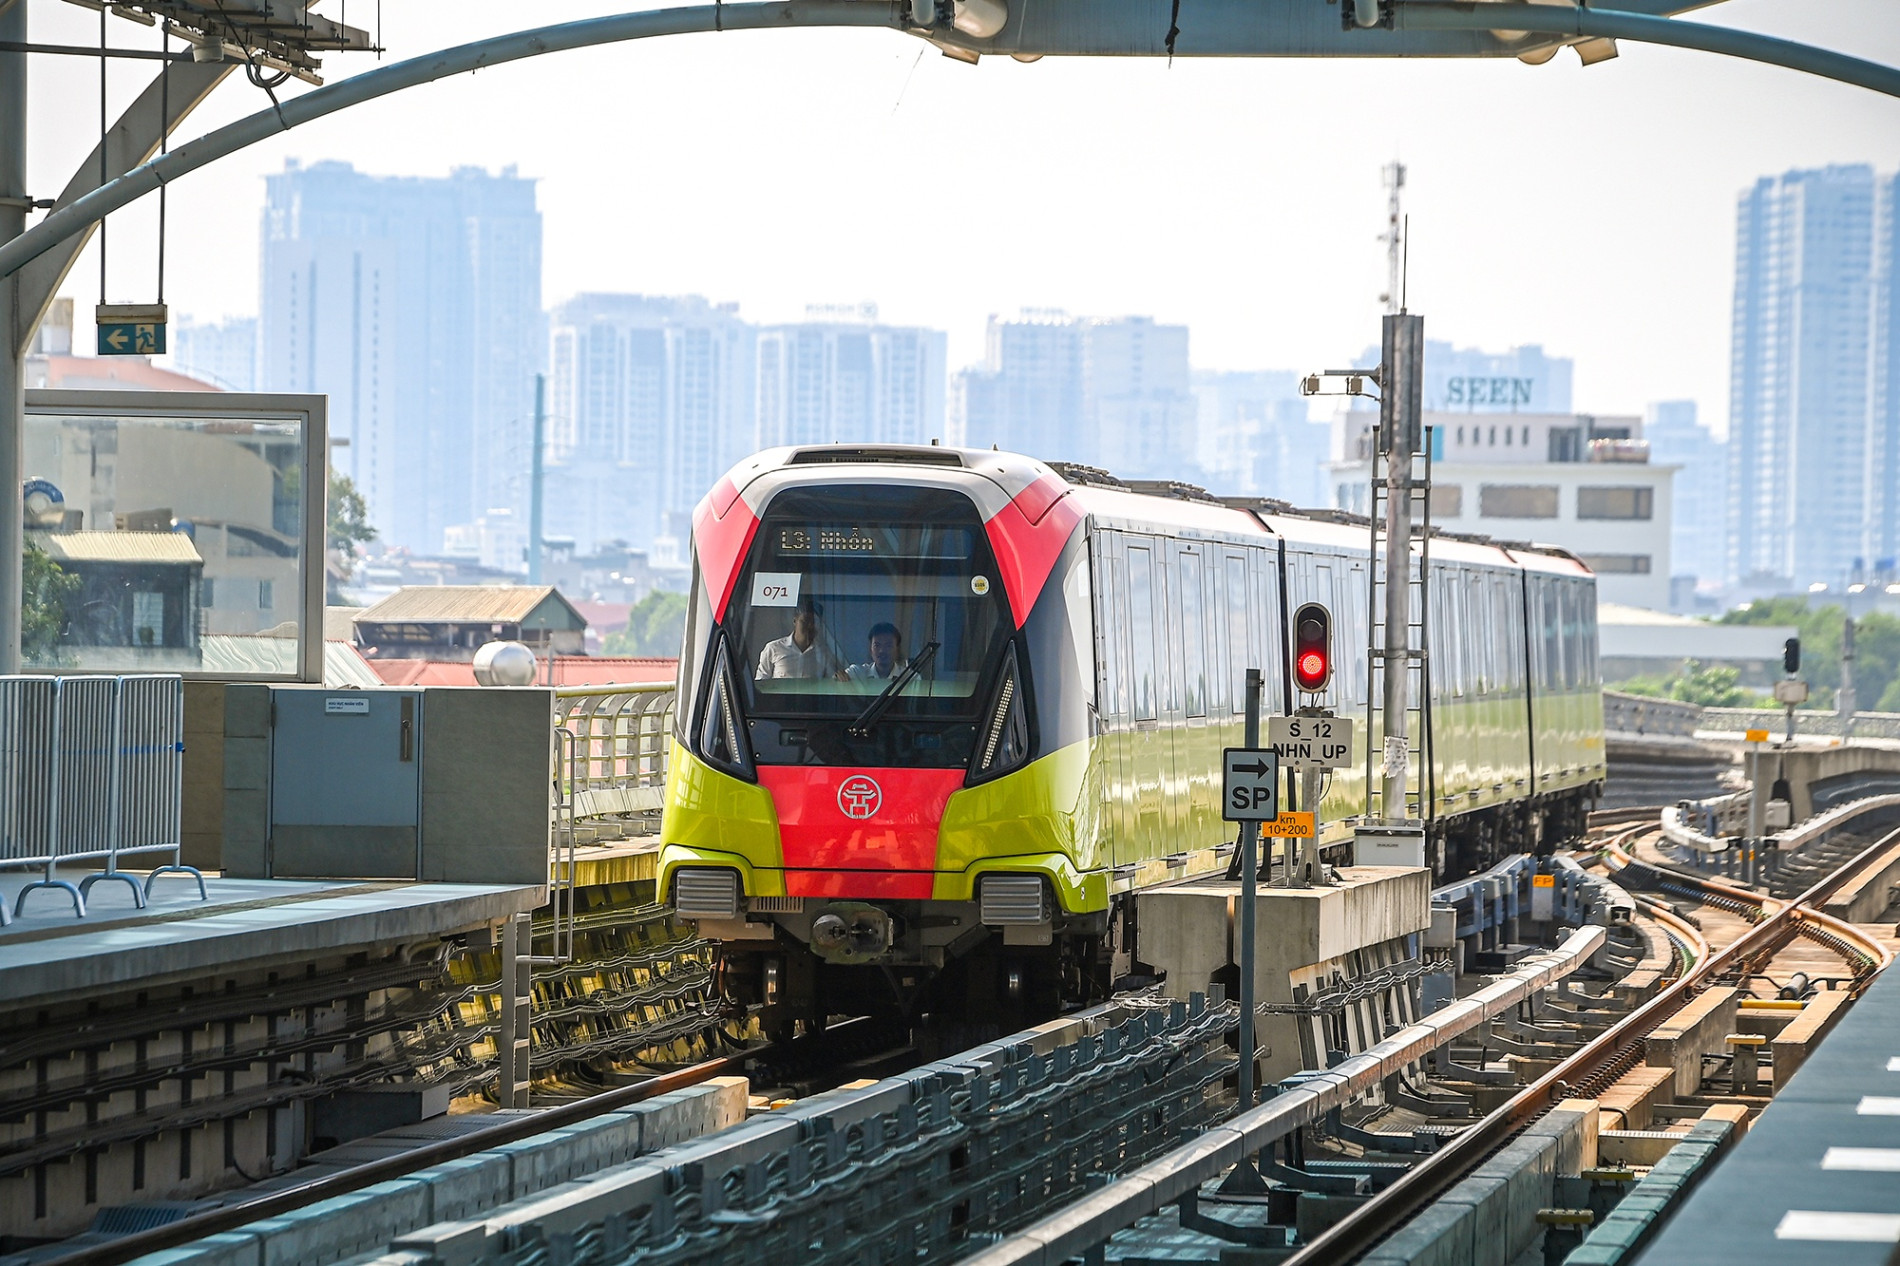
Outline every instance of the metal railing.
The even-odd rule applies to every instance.
[[[1800,708],[1794,712],[1796,734],[1815,736],[1900,739],[1900,713],[1856,712],[1850,717],[1843,717],[1839,712]],[[1786,724],[1786,712],[1778,708],[1710,708],[1703,709],[1699,728],[1705,732],[1740,733],[1752,729],[1765,729],[1780,735]]]
[[[555,692],[555,722],[552,733],[555,774],[550,803],[549,899],[553,915],[554,955],[531,957],[533,966],[560,967],[574,960],[578,845],[629,834],[642,835],[657,832],[661,813],[672,731],[675,685],[668,683],[559,688]]]
[[[656,829],[662,804],[673,725],[674,683],[559,688],[555,692],[556,728],[571,735],[568,758],[563,762],[561,796],[569,803],[567,811],[572,822],[613,820],[640,834]]]
[[[137,908],[145,908],[155,879],[171,872],[196,878],[202,900],[206,895],[202,874],[182,862],[183,685],[178,675],[0,677],[0,867],[41,867],[44,875],[20,888],[11,917],[0,899],[0,923],[19,915],[30,892],[53,888],[69,894],[76,916],[84,918],[92,885],[105,878],[129,885]],[[122,858],[156,853],[162,856],[142,881],[120,869]],[[59,876],[58,867],[77,862],[99,862],[103,868],[74,883]]]
[[[1661,735],[1691,738],[1702,724],[1705,709],[1699,705],[1676,700],[1634,695],[1607,689],[1603,691],[1604,725],[1607,732],[1655,736]]]

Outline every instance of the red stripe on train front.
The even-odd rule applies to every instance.
[[[725,478],[696,506],[693,522],[694,541],[714,620],[723,620],[740,567],[760,522],[729,477]]]
[[[931,894],[941,821],[948,797],[964,783],[963,771],[952,769],[845,768],[761,765],[758,770],[759,783],[771,793],[778,819],[788,896],[924,899]]]
[[[935,876],[927,872],[801,871],[788,869],[784,875],[787,896],[860,900],[927,900],[932,897]]]
[[[1069,485],[1051,473],[1034,482],[985,524],[1017,626],[1022,627],[1063,548],[1084,516],[1069,493]]]

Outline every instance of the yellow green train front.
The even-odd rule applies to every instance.
[[[1233,845],[1217,801],[1220,747],[1240,742],[1241,679],[1250,665],[1266,669],[1269,712],[1291,711],[1282,627],[1289,602],[1324,601],[1334,608],[1340,668],[1326,702],[1345,716],[1364,711],[1365,534],[1190,495],[1158,496],[1011,454],[933,447],[776,449],[743,462],[701,503],[694,520],[695,573],[663,832],[661,890],[724,947],[726,992],[779,1031],[833,1012],[955,1013],[1004,1025],[1100,993],[1141,966],[1128,896],[1142,888],[1225,868]],[[1415,814],[1443,821],[1433,835],[1437,866],[1516,826],[1576,820],[1602,775],[1592,638],[1572,637],[1571,674],[1541,696],[1534,654],[1499,652],[1487,687],[1458,675],[1436,710],[1459,751],[1426,745]],[[1321,807],[1338,841],[1365,807],[1364,761],[1332,778]],[[1487,546],[1483,567],[1528,592],[1524,561]],[[1551,583],[1588,585],[1587,571],[1559,558]]]

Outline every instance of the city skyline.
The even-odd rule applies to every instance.
[[[1056,304],[1081,312],[1140,312],[1194,328],[1201,363],[1245,370],[1265,347],[1284,368],[1327,368],[1374,338],[1384,280],[1382,165],[1397,156],[1409,166],[1410,305],[1437,328],[1484,347],[1538,341],[1578,359],[1577,404],[1603,412],[1639,412],[1651,399],[1698,399],[1712,428],[1725,433],[1733,194],[1764,172],[1865,160],[1891,167],[1900,103],[1784,71],[1683,51],[1633,46],[1601,65],[1413,62],[1065,59],[963,66],[883,33],[798,32],[694,37],[551,57],[409,92],[277,137],[170,187],[172,259],[218,259],[216,270],[172,268],[166,294],[176,309],[214,320],[249,308],[254,262],[229,248],[250,238],[268,174],[289,157],[349,153],[363,170],[446,173],[457,165],[514,163],[543,182],[548,296],[593,290],[745,296],[750,317],[794,321],[807,303],[876,300],[888,321],[950,329],[953,366],[978,358],[986,314]],[[1900,61],[1900,32],[1881,0],[1734,0],[1698,18]],[[98,75],[77,68],[28,85],[43,132],[28,157],[31,186],[58,188],[97,135]],[[157,217],[151,199],[111,217],[111,297],[149,301]],[[443,42],[427,11],[397,4],[383,14],[383,42],[399,57]],[[212,94],[173,143],[269,104],[236,80]],[[96,41],[96,14],[50,3],[35,11],[36,39]],[[516,7],[474,0],[457,8],[457,35],[468,39],[520,25]],[[975,231],[926,229],[923,211],[951,197],[982,210]],[[98,281],[97,246],[82,255],[66,287],[86,321]],[[1314,100],[1344,100],[1380,124],[1342,136]],[[114,64],[108,97],[116,110],[144,78]],[[325,67],[332,83],[375,66],[369,57],[336,56]],[[600,162],[601,126],[630,148],[628,162]],[[577,18],[623,6],[577,0],[562,15]],[[955,145],[930,141],[940,119],[957,119]],[[113,42],[144,47],[138,29],[114,22]],[[1555,224],[1588,226],[1556,247]]]

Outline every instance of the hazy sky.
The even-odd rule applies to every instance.
[[[797,319],[808,302],[878,302],[884,318],[948,329],[953,367],[980,357],[984,317],[1035,305],[1091,314],[1143,313],[1190,325],[1197,367],[1313,369],[1341,364],[1375,341],[1384,274],[1382,164],[1397,156],[1410,167],[1411,302],[1432,337],[1493,348],[1532,342],[1576,359],[1575,405],[1587,411],[1635,411],[1654,399],[1693,397],[1718,426],[1725,420],[1735,194],[1761,174],[1840,161],[1900,166],[1900,101],[1818,79],[1711,55],[1626,45],[1619,59],[1583,69],[1569,51],[1540,68],[1507,61],[1071,60],[954,62],[910,37],[883,32],[746,32],[672,38],[540,58],[409,91],[303,127],[183,179],[171,190],[167,298],[177,316],[253,315],[263,178],[287,160],[347,159],[369,173],[439,175],[456,165],[509,166],[540,180],[546,303],[585,289],[707,294],[758,320]],[[1895,0],[1730,0],[1698,17],[1900,63]],[[31,191],[55,194],[98,136],[98,62],[33,58]],[[625,4],[382,0],[385,57],[393,60],[519,25],[619,11]],[[111,299],[153,299],[153,198],[111,219]],[[27,0],[34,40],[96,43],[97,15],[57,0]],[[181,129],[182,140],[268,105],[240,74],[228,79]],[[98,286],[97,255],[89,248],[64,289],[79,300],[82,342]],[[114,62],[110,77],[114,113],[154,72],[152,63]],[[113,43],[156,47],[157,32],[112,18]],[[330,56],[332,80],[373,66],[366,55]],[[348,17],[373,21],[374,5],[360,0]]]

